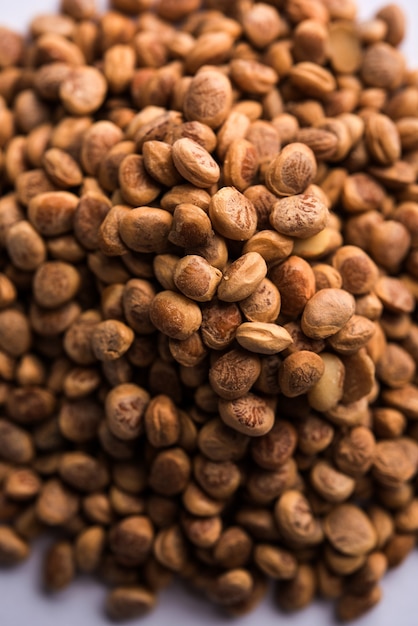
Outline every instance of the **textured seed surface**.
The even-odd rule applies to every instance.
[[[50,540],[40,572],[45,589],[55,594],[80,575],[91,574],[109,588],[104,606],[111,621],[135,620],[154,609],[161,591],[179,579],[230,616],[243,616],[261,603],[272,583],[277,610],[288,613],[307,607],[317,596],[335,601],[336,617],[343,622],[360,617],[381,601],[381,581],[387,569],[401,564],[415,547],[418,528],[418,323],[418,72],[408,67],[402,51],[408,18],[394,3],[385,6],[364,22],[352,0],[109,0],[107,9],[98,0],[62,0],[56,15],[32,16],[25,34],[0,26],[0,565],[9,567],[25,561],[36,538]],[[3,593],[1,614],[19,617],[26,598],[21,586],[22,608]]]

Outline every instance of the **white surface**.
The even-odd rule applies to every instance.
[[[106,591],[99,584],[89,579],[80,579],[67,590],[59,595],[45,597],[40,587],[40,549],[36,548],[29,562],[14,570],[0,570],[0,626],[104,626],[108,623],[103,615],[102,606]],[[265,626],[334,626],[333,608],[330,602],[317,602],[305,611],[289,616],[278,613],[271,598],[249,616],[236,621],[222,617],[214,607],[184,591],[176,585],[163,594],[158,609],[151,615],[140,622],[144,626],[232,626],[254,626],[258,624]],[[383,581],[384,599],[373,612],[356,622],[356,626],[418,626],[418,554],[416,550],[403,566],[389,573]],[[58,4],[57,0],[0,0],[0,23],[22,30],[32,17],[38,13],[55,10]],[[418,5],[415,0],[402,0],[397,3],[404,7],[408,17],[409,33],[404,49],[413,67],[418,65]],[[361,17],[371,17],[376,9],[384,4],[383,0],[359,0]]]

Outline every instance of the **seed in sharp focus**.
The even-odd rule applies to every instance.
[[[265,400],[253,394],[247,394],[234,400],[220,400],[219,405],[219,412],[222,419],[227,425],[243,434],[256,437],[262,436],[270,431],[274,423],[274,411]]]

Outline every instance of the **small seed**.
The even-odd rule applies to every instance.
[[[273,426],[274,422],[274,413],[270,406],[260,397],[250,393],[234,400],[221,400],[219,403],[219,412],[222,419],[227,425],[241,433],[255,437],[261,436],[269,432]]]
[[[302,330],[308,336],[316,339],[329,337],[337,332],[347,323],[354,313],[355,307],[354,299],[348,292],[338,289],[323,289],[313,296],[308,302],[305,307],[302,318]]]
[[[222,300],[228,302],[238,302],[252,295],[265,277],[267,273],[267,267],[263,258],[256,252],[251,252],[243,255],[237,260],[230,265],[223,275],[218,288],[218,297]]]
[[[236,339],[241,346],[245,349],[260,354],[275,354],[284,350],[292,343],[292,339],[286,329],[276,324],[259,322],[246,322],[239,326],[236,333]]]
[[[219,180],[220,174],[219,166],[207,151],[199,144],[188,138],[181,138],[173,144],[172,158],[175,166],[179,173],[189,182],[199,188],[207,188],[214,184]]]
[[[10,528],[5,526],[0,526],[0,564],[7,566],[14,565],[26,559],[29,555],[29,545],[19,537],[15,531]]]
[[[154,594],[150,591],[143,587],[133,586],[128,587],[117,587],[110,592],[107,598],[106,605],[106,611],[110,618],[116,621],[138,618],[146,614],[154,608],[156,601]]]
[[[272,161],[266,173],[266,186],[275,194],[281,196],[288,196],[303,193],[306,189],[313,181],[317,172],[317,164],[312,150],[302,143],[291,143],[283,149],[279,155]]]

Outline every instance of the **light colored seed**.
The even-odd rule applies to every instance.
[[[343,395],[344,389],[344,384],[345,370],[344,365],[338,357],[330,353],[321,353],[320,356],[324,365],[324,373],[316,384],[312,387],[308,393],[309,404],[316,410],[324,412],[331,410],[339,403]]]
[[[87,115],[94,112],[100,108],[105,98],[107,90],[107,84],[103,75],[95,67],[83,66],[82,67],[74,68],[69,75],[61,84],[59,92],[62,101],[68,112],[74,115]]]
[[[325,204],[313,196],[302,194],[284,198],[276,202],[270,216],[270,220],[272,227],[281,234],[291,237],[308,238],[313,236],[320,232],[325,228],[328,217],[328,210]]]
[[[241,346],[249,351],[268,355],[275,354],[284,350],[293,342],[291,337],[286,329],[276,324],[259,322],[246,322],[239,326],[236,333],[236,339]]]
[[[219,181],[220,175],[220,170],[218,165],[208,152],[202,146],[191,139],[185,137],[173,143],[172,156],[174,164],[179,173],[189,182],[199,188],[207,188]]]
[[[230,112],[232,104],[232,89],[230,81],[220,72],[212,70],[200,71],[192,80],[186,93],[184,103],[184,109],[187,120],[195,120],[208,125],[211,128],[217,128],[224,122]]]
[[[329,337],[337,332],[347,323],[354,313],[355,309],[355,302],[353,296],[343,289],[322,289],[314,295],[307,303],[304,310],[301,323],[303,332],[308,336],[316,339]]]
[[[229,266],[223,275],[218,288],[218,297],[225,302],[238,302],[250,296],[256,289],[267,274],[267,267],[263,258],[256,252],[251,252],[243,255]]]
[[[237,190],[232,187],[222,187],[211,199],[209,207],[209,215],[212,222],[213,226],[219,234],[230,239],[241,241],[249,240],[255,232],[257,227],[257,215],[253,203]]]
[[[270,191],[279,196],[288,196],[303,193],[310,184],[314,181],[317,171],[317,164],[314,154],[310,148],[304,144],[300,143],[289,143],[271,163],[266,172],[266,185]]]

